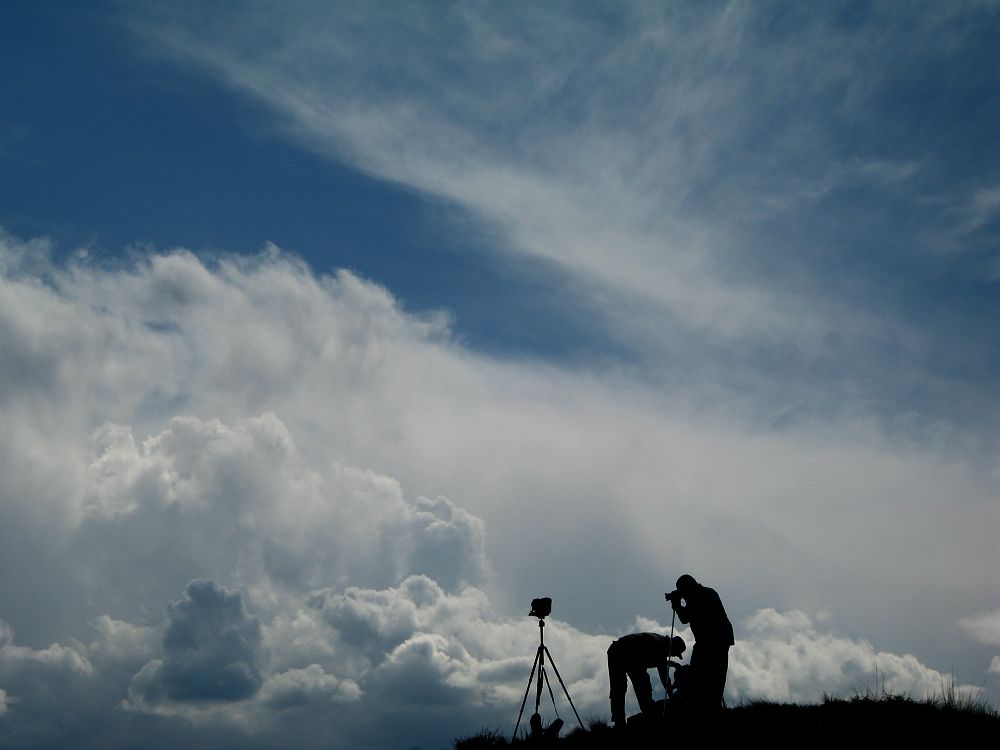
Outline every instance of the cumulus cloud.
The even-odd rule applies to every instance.
[[[53,740],[73,736],[80,725],[89,721],[95,709],[106,711],[110,707],[94,696],[105,692],[106,686],[87,652],[86,645],[71,639],[67,644],[53,643],[41,648],[21,644],[16,641],[14,628],[0,619],[0,742],[14,746],[44,746]]]
[[[94,658],[103,662],[128,663],[136,660],[144,661],[150,657],[159,645],[156,628],[116,620],[106,615],[100,615],[92,625],[98,632],[98,637],[88,645],[88,652]]]
[[[68,647],[55,643],[41,650],[15,644],[13,628],[7,623],[0,621],[0,673],[6,676],[19,674],[23,672],[38,671],[57,673],[72,673],[85,676],[93,675],[93,668],[87,657],[82,644],[74,644]]]
[[[211,581],[198,580],[190,583],[185,591],[184,598],[168,607],[169,624],[163,638],[164,658],[148,663],[136,677],[131,692],[141,700],[156,701],[162,698],[174,701],[237,701],[253,696],[262,684],[260,644],[262,639],[259,620],[247,613],[242,597],[238,592],[230,592]]]
[[[691,570],[719,589],[735,622],[755,612],[734,652],[730,698],[758,695],[816,698],[877,666],[901,685],[923,690],[936,673],[879,631],[887,598],[945,591],[973,612],[994,582],[973,559],[989,546],[992,476],[923,444],[899,447],[861,423],[763,432],[722,410],[707,415],[620,372],[585,373],[538,363],[501,361],[463,350],[450,336],[446,316],[407,314],[384,288],[346,272],[320,277],[273,246],[256,257],[200,257],[180,250],[108,267],[87,259],[55,264],[32,244],[6,238],[0,245],[0,369],[0,509],[0,613],[25,639],[4,627],[0,654],[7,711],[26,730],[77,705],[73,720],[50,728],[57,736],[93,736],[167,721],[180,743],[206,732],[218,746],[337,735],[346,746],[397,747],[403,741],[445,745],[452,736],[510,719],[519,704],[537,643],[537,629],[523,611],[532,596],[552,594],[557,602],[546,640],[581,712],[606,713],[606,645],[620,632],[658,627],[665,571]],[[796,610],[838,612],[869,638],[827,636]],[[930,560],[913,550],[942,544],[939,520],[946,508],[956,541],[951,554]],[[934,612],[911,617],[899,614],[917,632],[938,633]]]
[[[741,640],[733,650],[727,693],[730,699],[748,695],[772,700],[802,702],[815,701],[821,695],[846,696],[873,693],[902,694],[920,698],[940,696],[954,677],[928,667],[913,655],[878,651],[869,641],[821,631],[811,617],[800,611],[779,612],[769,608],[758,611],[744,620]],[[955,686],[959,693],[979,697],[981,689],[968,684]]]
[[[357,684],[349,680],[340,680],[324,671],[318,664],[311,664],[304,669],[291,669],[275,675],[266,682],[261,692],[262,701],[272,708],[279,710],[304,707],[310,704],[318,703],[325,708],[329,701],[358,701],[363,694]]]
[[[288,613],[263,626],[266,644],[274,651],[267,676],[258,694],[246,697],[243,707],[220,706],[187,716],[202,721],[236,721],[266,735],[290,720],[335,724],[356,737],[393,717],[447,709],[459,724],[472,716],[510,717],[519,705],[537,645],[537,630],[530,618],[509,618],[494,612],[484,592],[471,588],[450,594],[428,577],[417,575],[389,588],[315,592],[295,611],[296,631],[318,636],[296,642],[289,635]],[[848,697],[869,692],[904,693],[920,699],[937,696],[952,678],[920,662],[915,656],[876,650],[868,641],[828,632],[803,612],[762,609],[738,623],[738,642],[731,655],[727,700],[732,704],[755,699],[813,702],[827,695]],[[625,632],[644,630],[667,632],[669,625],[639,617],[628,627],[617,633],[586,633],[561,620],[550,620],[546,640],[575,705],[586,716],[601,717],[607,714],[606,648],[612,639]],[[957,685],[958,692],[979,696],[978,687]],[[556,689],[556,698],[562,710],[570,710],[561,691]],[[676,630],[690,644],[694,639],[686,627]]]

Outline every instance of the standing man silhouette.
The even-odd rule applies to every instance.
[[[681,622],[690,625],[695,641],[690,661],[692,697],[695,705],[702,708],[721,708],[728,669],[728,650],[735,643],[733,628],[716,591],[700,584],[688,573],[677,579],[675,592],[665,595]]]

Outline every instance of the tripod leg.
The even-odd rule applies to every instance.
[[[556,718],[550,725],[541,732],[542,736],[549,738],[557,738],[564,724],[559,714],[550,680],[547,671],[543,672],[545,683],[547,687],[555,714]]]
[[[674,634],[674,629],[676,614],[676,610],[673,610],[672,615],[669,645],[668,648],[668,654],[672,655],[672,649]],[[666,694],[664,698],[662,716],[666,717],[668,702],[671,696]],[[668,681],[669,681],[670,667],[667,668]]]
[[[513,736],[511,741],[513,742],[516,738],[523,712],[536,670],[540,662],[542,651],[541,645],[536,652],[536,654],[528,681],[521,707],[519,713]]]
[[[534,710],[537,715],[539,709],[541,700],[545,671],[545,648],[543,644],[538,647],[539,666],[538,670],[536,692],[536,697]]]
[[[549,658],[549,662],[556,674],[558,679],[578,721],[580,727],[585,729],[584,725],[577,711],[570,695],[550,653],[546,647],[539,647],[544,649]]]
[[[547,672],[543,672],[546,686],[548,689],[554,710],[557,718],[559,717],[558,709],[554,698],[554,694],[552,689],[551,682],[547,676]]]

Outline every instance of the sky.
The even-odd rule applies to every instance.
[[[950,687],[1000,706],[1000,144],[1000,7],[995,3],[672,3],[23,2],[0,3],[0,747],[206,747],[440,748],[485,726],[512,731],[538,640],[530,599],[553,597],[546,642],[582,716],[608,719],[605,649],[618,635],[672,626],[663,595],[684,572],[718,591],[735,626],[726,701],[812,701],[874,689],[930,697]]]

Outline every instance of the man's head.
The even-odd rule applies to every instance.
[[[668,657],[672,656],[680,658],[684,653],[686,649],[686,645],[683,639],[678,636],[674,636],[669,644],[669,650]]]
[[[672,638],[663,638],[659,643],[661,654],[664,659],[668,659],[672,657],[682,658],[686,649],[686,645],[683,639],[677,635]]]
[[[698,584],[694,577],[689,574],[683,574],[676,580],[676,588],[684,598],[687,598],[687,594],[695,590]]]

